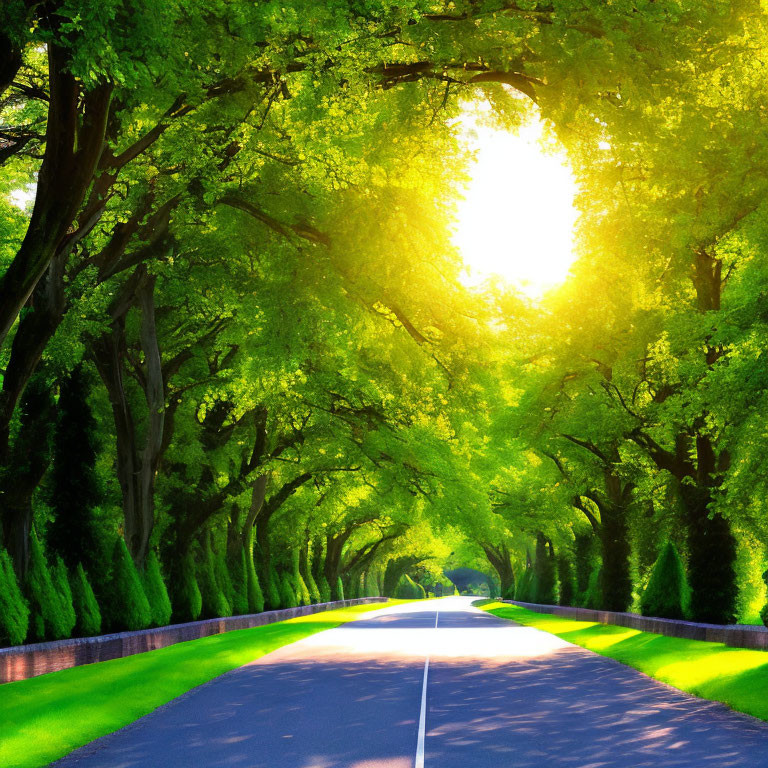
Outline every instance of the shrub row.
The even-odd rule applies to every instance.
[[[0,646],[97,635],[102,632],[137,630],[177,622],[262,612],[267,606],[270,610],[330,601],[330,590],[324,577],[308,584],[300,572],[297,559],[292,569],[280,573],[271,567],[265,599],[252,557],[243,547],[234,555],[216,553],[208,539],[195,553],[189,552],[181,559],[173,580],[172,600],[166,585],[158,556],[153,550],[148,554],[143,572],[138,571],[121,536],[116,539],[105,569],[106,576],[101,587],[94,590],[88,573],[81,562],[69,569],[59,554],[46,553],[42,543],[33,531],[28,570],[22,584],[18,579],[9,555],[0,547]],[[338,583],[339,596],[343,600],[343,587]]]
[[[553,604],[557,598],[556,592],[559,591],[559,604],[596,609],[601,609],[601,586],[602,570],[599,564],[592,567],[586,586],[580,590],[575,582],[573,570],[568,560],[561,557],[557,565],[557,581],[553,580],[555,571],[535,566],[526,568],[516,582],[515,599],[522,602]],[[667,542],[663,547],[654,565],[648,582],[640,598],[641,615],[674,619],[688,618],[691,592],[686,576],[684,564],[673,543]],[[537,561],[542,557],[549,558],[543,549],[537,552]],[[768,626],[768,614],[764,620]],[[768,582],[768,571],[764,576]]]

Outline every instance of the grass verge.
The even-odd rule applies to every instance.
[[[125,726],[187,691],[228,671],[252,661],[280,647],[355,619],[361,614],[384,607],[382,603],[338,609],[263,626],[216,635],[125,658],[72,668],[0,686],[0,765],[4,768],[35,768],[46,765],[91,741]],[[389,601],[389,605],[408,601]]]
[[[539,614],[517,606],[491,601],[478,606],[494,615],[551,633],[569,642],[621,662],[663,682],[699,697],[724,703],[733,709],[768,721],[768,652],[728,647],[723,644],[668,637],[617,626],[574,620],[550,614]]]

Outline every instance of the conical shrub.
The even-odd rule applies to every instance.
[[[340,577],[338,577],[337,580],[336,590],[337,600],[345,600],[344,592],[344,588],[343,583]]]
[[[533,585],[531,591],[532,602],[542,604],[551,605],[556,602],[556,563],[552,551],[551,542],[539,531],[536,541],[535,558],[533,569]]]
[[[174,622],[182,622],[195,621],[200,618],[202,607],[202,598],[199,586],[196,578],[194,560],[191,552],[186,552],[177,567],[178,577],[172,584],[173,589],[172,604],[172,617]]]
[[[330,586],[329,585],[327,579],[322,573],[317,581],[317,585],[319,590],[320,596],[320,602],[325,603],[330,602],[331,600]]]
[[[259,613],[263,611],[265,607],[265,600],[253,559],[251,551],[245,551],[247,582],[247,587],[248,611],[251,613]]]
[[[172,609],[168,591],[162,576],[159,560],[154,550],[150,550],[142,577],[142,585],[150,607],[152,625],[157,627],[169,625],[171,619]]]
[[[532,594],[534,573],[532,568],[526,568],[516,583],[515,600],[522,602],[532,602]]]
[[[398,599],[406,599],[410,600],[415,599],[419,599],[425,597],[425,593],[422,587],[418,584],[407,574],[406,574],[401,577],[395,591],[395,597]]]
[[[214,551],[213,556],[214,573],[217,584],[219,588],[226,600],[229,607],[229,615],[234,614],[234,609],[233,605],[235,596],[232,580],[227,564],[226,555],[223,548],[220,552]]]
[[[280,593],[280,608],[293,608],[298,606],[298,600],[292,584],[293,580],[292,575],[286,572],[280,579],[279,585]]]
[[[206,540],[206,544],[202,547],[197,572],[197,577],[202,599],[202,618],[217,618],[231,615],[231,607],[228,602],[216,579],[214,556],[209,543]]]
[[[299,566],[299,549],[294,549],[292,556],[292,585],[297,599],[298,605],[309,605],[311,600],[308,588],[301,574],[301,570]]]
[[[69,574],[62,558],[57,555],[56,560],[51,572],[53,584],[60,601],[60,612],[63,628],[65,631],[64,637],[70,637],[74,630],[77,620],[69,580]]]
[[[685,619],[687,612],[690,592],[682,560],[676,548],[672,542],[667,542],[663,547],[653,567],[649,581],[640,600],[641,613],[646,616],[676,619]]]
[[[570,606],[574,604],[575,588],[575,580],[573,567],[568,556],[561,554],[558,558],[559,604],[563,606]]]
[[[122,537],[118,537],[113,547],[111,573],[107,592],[109,604],[104,606],[108,621],[110,631],[140,630],[149,627],[152,621],[152,613],[137,570]]]
[[[760,615],[764,625],[768,628],[768,603],[762,608]],[[762,578],[768,587],[768,569],[763,573]]]
[[[102,625],[101,612],[96,598],[82,564],[78,564],[74,572],[70,574],[70,584],[74,608],[77,619],[75,627],[76,636],[89,637],[100,634]]]
[[[602,603],[601,574],[602,570],[601,566],[596,565],[591,572],[586,593],[584,595],[582,601],[582,606],[588,608],[598,610],[602,608]]]
[[[300,558],[300,573],[308,591],[310,603],[314,604],[321,602],[321,598],[318,586],[313,576],[312,569],[309,562],[309,547],[302,551]]]
[[[230,582],[232,588],[231,599],[231,604],[233,615],[244,615],[249,613],[248,598],[248,576],[245,551],[241,546],[235,555],[229,558],[228,566],[228,570],[231,575]]]
[[[0,645],[5,644],[17,645],[23,643],[28,633],[30,611],[21,591],[10,557],[5,550],[0,549]]]
[[[373,574],[366,572],[364,579],[364,588],[365,596],[370,596],[372,597],[379,596],[379,588],[376,580]],[[447,595],[447,592],[443,593]]]
[[[303,606],[311,604],[311,599],[309,591],[300,573],[298,571],[293,574],[292,581],[298,604]]]
[[[75,623],[74,614],[68,582],[65,590],[61,582],[62,572],[50,568],[41,544],[36,534],[33,530],[30,537],[30,559],[25,582],[25,590],[31,613],[30,638],[37,641],[62,639],[70,636]]]
[[[266,574],[267,582],[264,586],[264,592],[265,606],[267,610],[275,610],[283,607],[282,602],[280,580],[274,567],[270,564]]]

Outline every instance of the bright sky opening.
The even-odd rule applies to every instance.
[[[542,123],[536,118],[522,127],[517,134],[480,125],[470,112],[460,121],[465,139],[476,154],[476,160],[470,168],[471,181],[459,206],[454,242],[460,250],[466,267],[463,282],[470,287],[477,287],[490,278],[500,278],[532,298],[537,299],[564,280],[574,259],[573,234],[577,213],[574,207],[576,184],[563,150],[544,142]]]

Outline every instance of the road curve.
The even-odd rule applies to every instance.
[[[382,609],[361,619],[292,644],[191,691],[122,730],[93,742],[53,765],[86,768],[410,768],[456,768],[634,768],[664,766],[679,768],[768,768],[768,726],[717,704],[697,699],[656,682],[635,671],[532,628],[521,627],[472,608],[468,598],[449,598]],[[425,696],[425,660],[429,662]]]

